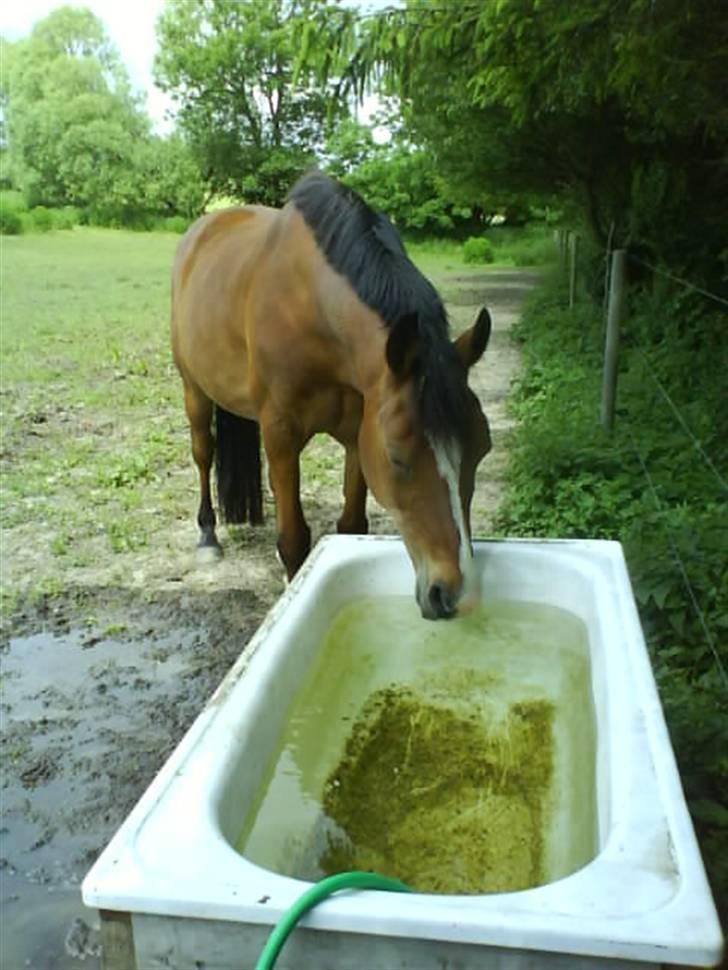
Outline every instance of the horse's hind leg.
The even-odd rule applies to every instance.
[[[337,532],[345,534],[365,534],[369,531],[366,516],[367,485],[362,472],[358,455],[358,451],[355,445],[346,445],[346,453],[344,483],[344,508],[337,524]]]
[[[197,521],[200,528],[200,539],[197,547],[207,555],[217,558],[223,554],[215,533],[216,519],[211,498],[210,475],[214,454],[214,440],[211,429],[213,402],[196,387],[185,383],[184,388],[185,409],[189,421],[190,429],[192,455],[198,470],[200,487],[200,502]]]

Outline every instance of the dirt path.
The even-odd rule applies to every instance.
[[[33,569],[55,581],[43,594],[20,595],[12,613],[4,618],[5,643],[2,654],[2,825],[0,829],[0,892],[3,911],[0,965],[8,970],[99,967],[99,946],[95,914],[82,907],[78,887],[86,871],[158,770],[284,587],[275,557],[272,506],[262,531],[221,530],[227,553],[222,563],[202,569],[194,563],[193,474],[187,467],[178,474],[190,497],[190,516],[170,525],[165,543],[122,558],[70,569],[54,577],[51,554],[41,535],[28,531],[27,546],[3,570],[20,589],[32,587]],[[495,449],[480,468],[473,508],[473,534],[486,535],[500,493],[509,424],[504,401],[518,367],[518,354],[507,333],[537,275],[515,270],[463,276],[449,275],[436,280],[447,302],[455,333],[471,324],[483,302],[490,307],[495,327],[489,350],[471,378],[491,423]],[[339,511],[341,463],[338,447],[318,439],[304,461],[304,501],[315,539],[332,528]],[[370,504],[372,531],[393,531],[389,518]]]

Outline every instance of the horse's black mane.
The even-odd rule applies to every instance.
[[[389,328],[404,316],[416,314],[418,319],[420,396],[421,414],[425,430],[438,438],[460,438],[465,429],[469,406],[466,377],[463,365],[450,340],[447,316],[441,300],[435,289],[410,260],[394,227],[386,216],[371,209],[357,193],[321,173],[315,172],[302,177],[290,191],[288,199],[301,213],[330,265],[347,278],[361,300],[379,315]]]

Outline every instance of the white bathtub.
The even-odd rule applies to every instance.
[[[285,946],[278,969],[390,967],[537,968],[649,966],[664,963],[714,967],[722,952],[721,933],[685,802],[619,544],[600,541],[510,541],[476,542],[476,561],[482,576],[484,596],[552,604],[575,614],[587,624],[598,737],[596,759],[597,848],[595,859],[572,875],[536,888],[508,893],[462,896],[360,892],[332,897],[309,914]],[[272,925],[308,885],[252,864],[232,848],[275,748],[286,713],[319,642],[338,608],[356,596],[413,593],[412,569],[400,540],[378,537],[330,537],[321,542],[82,883],[83,900],[126,934],[127,962],[132,948],[138,967],[212,968],[252,967]]]

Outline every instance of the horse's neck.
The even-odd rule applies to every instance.
[[[360,300],[346,281],[339,278],[334,286],[322,293],[320,301],[323,312],[321,324],[335,354],[342,381],[363,395],[378,383],[386,366],[385,351],[387,333],[381,318]]]

